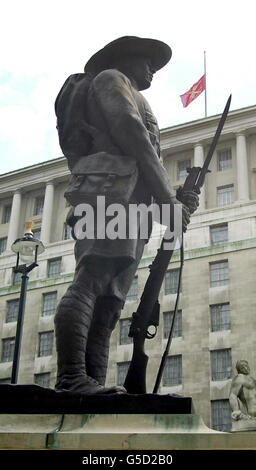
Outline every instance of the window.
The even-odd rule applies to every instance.
[[[165,275],[165,294],[173,294],[177,293],[178,287],[179,273],[179,269],[175,269],[173,270],[167,271]]]
[[[6,319],[6,323],[10,322],[14,322],[17,321],[19,308],[19,299],[12,299],[14,300],[7,301]]]
[[[219,304],[210,306],[211,322],[211,331],[214,332],[214,331],[229,330],[230,328],[230,305],[227,303],[223,304]]]
[[[56,290],[55,292],[51,292],[43,294],[43,299],[42,316],[45,316],[54,315],[56,310],[57,294]]]
[[[8,205],[4,206],[3,210],[2,223],[4,224],[9,223],[11,214],[11,210],[12,206],[11,205]]]
[[[226,186],[217,188],[217,201],[218,207],[219,207],[231,204],[234,202],[234,186],[232,185],[228,185],[230,186]]]
[[[228,226],[226,223],[225,225],[223,224],[224,225],[214,226],[210,227],[210,233],[211,243],[212,245],[216,245],[224,243],[228,241]]]
[[[15,272],[14,269],[16,268],[13,268],[13,285],[19,285],[21,283],[22,277],[22,273],[19,272]]]
[[[124,384],[129,367],[130,363],[131,362],[123,362],[118,364],[117,365],[117,385],[121,386],[122,385]]]
[[[127,295],[126,300],[129,301],[136,301],[138,297],[138,279],[136,276],[133,280]]]
[[[211,351],[211,363],[212,379],[213,381],[230,379],[232,376],[232,368],[231,349],[221,349],[223,350],[219,350]]]
[[[44,197],[42,196],[38,196],[40,197],[36,197],[34,205],[34,215],[39,215],[43,213],[44,201]]]
[[[120,344],[129,344],[133,342],[133,338],[128,336],[131,323],[131,319],[123,319],[121,320],[120,321]]]
[[[177,385],[182,383],[182,357],[181,355],[177,355],[175,356],[171,356],[167,357],[167,359],[163,375],[163,386],[168,386]]]
[[[2,340],[2,351],[1,362],[12,362],[13,360],[14,350],[15,342],[15,338],[8,338]]]
[[[188,158],[187,160],[178,161],[178,168],[177,179],[180,180],[184,180],[187,176],[188,175],[187,168],[190,168],[191,166],[191,162]]]
[[[33,233],[35,239],[36,238],[40,240],[41,234],[41,228],[37,228],[33,229]]]
[[[174,314],[174,313],[175,312],[165,312],[163,313],[164,325],[164,339],[168,339],[171,328]],[[175,320],[173,333],[173,337],[178,337],[182,336],[182,311],[178,309]]]
[[[39,348],[38,355],[39,357],[52,355],[53,345],[53,331],[48,331],[50,332],[39,333]]]
[[[232,157],[231,148],[229,148],[227,149],[221,150],[217,152],[218,160],[218,171],[224,171],[232,168]]]
[[[229,284],[229,278],[228,261],[220,261],[222,262],[210,263],[210,286],[213,287]]]
[[[55,277],[59,275],[61,271],[61,258],[55,258],[57,259],[49,260],[48,263],[48,277]]]
[[[71,233],[72,229],[67,223],[64,224],[63,235],[63,239],[66,240],[71,239],[72,237]]]
[[[228,399],[225,399],[221,400],[215,400],[211,401],[211,427],[216,430],[221,431],[227,432],[230,431],[232,425],[231,412],[231,408]]]
[[[35,374],[34,376],[34,380],[35,384],[39,385],[43,387],[49,387],[50,385],[50,373],[42,373],[38,374]]]
[[[2,254],[6,249],[7,241],[7,237],[3,237],[5,238],[0,238],[0,254]]]

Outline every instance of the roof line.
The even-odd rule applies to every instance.
[[[184,125],[188,125],[201,121],[206,121],[207,119],[211,119],[217,117],[221,115],[221,113],[219,113],[217,114],[200,118],[191,121],[187,121],[177,124],[163,128],[160,129],[160,131],[164,131],[179,127]],[[229,115],[232,113],[234,113],[245,110],[250,109],[250,108],[253,109],[256,105],[253,105],[249,106],[232,110],[229,111]]]
[[[64,158],[66,157],[63,156],[55,158],[45,161],[36,163],[32,165],[30,165],[8,172],[0,174],[0,177],[10,175],[16,173],[21,172],[28,169],[37,168],[35,167],[46,165],[50,163],[56,162],[59,160],[66,159]],[[170,130],[184,125],[188,125],[201,121],[206,121],[207,119],[211,119],[221,115],[221,113],[214,115],[205,117],[190,121],[178,124],[164,128],[160,129],[160,132]],[[252,105],[250,106],[249,106],[230,111],[229,114],[241,111],[255,107],[256,105]]]
[[[59,160],[61,160],[65,158],[66,157],[62,156],[60,157],[59,157],[51,159],[41,162],[36,163],[31,165],[29,165],[25,167],[19,168],[15,170],[10,171],[5,173],[0,174],[0,178],[3,176],[11,175],[11,174],[19,172],[27,169],[31,169],[35,167],[40,166],[46,165],[50,163],[55,162]]]

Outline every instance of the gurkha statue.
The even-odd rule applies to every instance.
[[[182,209],[182,228],[185,232],[191,215],[198,205],[198,196],[192,195],[187,205],[188,196],[179,191],[177,197],[171,186],[168,175],[161,162],[160,153],[159,130],[156,119],[148,103],[140,91],[149,88],[155,72],[167,64],[172,54],[170,47],[161,41],[127,36],[115,40],[93,55],[86,64],[83,73],[71,75],[64,84],[56,100],[55,106],[60,145],[67,159],[72,178],[65,194],[72,207],[66,220],[73,229],[73,235],[76,240],[75,248],[76,268],[73,282],[59,303],[55,318],[56,343],[58,367],[56,389],[88,394],[126,393],[123,387],[105,387],[108,360],[110,336],[118,320],[141,257],[147,239],[138,237],[111,238],[103,235],[104,227],[99,227],[104,217],[99,217],[99,209],[96,205],[97,195],[106,196],[106,201],[123,204],[125,210],[131,204],[141,204],[150,205],[153,199],[157,204],[169,204],[171,214],[177,203]],[[81,219],[75,208],[83,203],[88,203],[93,208],[98,225],[93,229],[93,236],[80,237],[77,228]],[[129,221],[126,228],[128,233]]]

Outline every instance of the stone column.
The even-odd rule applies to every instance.
[[[21,203],[21,191],[22,190],[18,189],[14,192],[12,203],[11,215],[10,218],[8,235],[7,242],[6,250],[10,250],[13,243],[18,237],[19,235],[19,225],[20,221]]]
[[[54,194],[54,182],[50,181],[46,183],[45,197],[44,200],[44,205],[42,217],[41,234],[41,241],[45,244],[51,243],[50,242],[51,231],[52,219],[53,212]]]
[[[249,188],[248,167],[247,156],[246,137],[243,132],[239,132],[236,136],[236,146],[237,168],[237,177],[238,199],[240,201],[244,201],[249,200]]]
[[[197,167],[202,167],[204,163],[204,149],[202,144],[198,143],[197,142],[194,146],[194,166]],[[199,206],[198,210],[204,210],[205,208],[205,184],[201,189],[201,193],[199,197]]]

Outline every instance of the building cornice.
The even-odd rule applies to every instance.
[[[0,175],[0,194],[11,193],[17,189],[23,188],[34,189],[38,185],[42,186],[42,183],[47,183],[49,180],[59,182],[67,180],[70,173],[68,167],[66,158],[63,156],[19,169]],[[188,122],[165,128],[160,131],[161,137],[161,148],[164,154],[171,153],[173,148],[177,151],[195,146],[197,144],[208,145],[211,141],[214,134],[221,115],[216,115]],[[251,132],[256,133],[256,105],[246,108],[230,111],[221,135],[221,141],[232,138],[242,130],[247,136]]]
[[[66,159],[64,156],[60,156],[62,157],[59,157],[42,162],[37,163],[32,165],[8,172],[0,175],[0,180],[3,178],[7,177],[11,177],[13,175],[17,175],[21,173],[23,173],[27,171],[32,172],[34,171],[37,172],[43,167],[45,168],[50,167],[62,165],[65,161],[66,163]]]
[[[215,133],[221,114],[166,128],[161,130],[161,148],[164,154],[168,154],[172,153],[172,148],[176,151],[187,149],[197,144],[209,145]],[[241,133],[241,128],[246,135],[252,133],[256,133],[256,105],[248,108],[244,108],[229,112],[228,116],[221,135],[221,141],[233,138],[237,134]]]
[[[223,259],[223,254],[232,252],[236,252],[244,250],[252,249],[256,249],[256,237],[248,239],[242,240],[224,243],[221,245],[207,246],[199,248],[194,248],[185,250],[184,255],[184,259],[185,261],[197,259],[202,258],[210,258],[208,262],[215,261],[210,259],[211,257],[215,257],[221,254],[221,259]],[[150,266],[154,260],[156,256],[146,256],[141,259],[139,264],[138,269],[144,269]],[[178,267],[180,263],[180,256],[179,252],[174,253],[168,266]],[[1,296],[1,289],[0,294]]]
[[[26,191],[34,190],[38,187],[42,187],[43,184],[52,183],[59,183],[67,180],[70,174],[67,164],[67,161],[65,157],[55,159],[45,162],[7,173],[0,176],[0,196],[2,193],[6,197],[12,194],[19,189]]]

